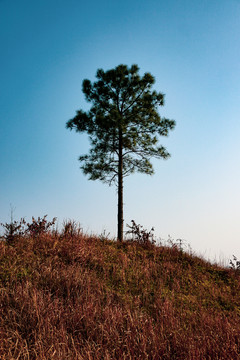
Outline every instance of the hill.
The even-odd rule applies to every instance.
[[[73,232],[58,233],[47,232],[36,236],[23,235],[10,245],[4,241],[0,241],[0,356],[1,360],[20,359],[106,360],[115,359],[179,359],[190,360],[219,359],[235,360],[240,358],[240,277],[237,271],[217,266],[180,250],[177,246],[167,247],[148,244],[142,245],[137,242],[125,242],[121,244],[117,242]]]

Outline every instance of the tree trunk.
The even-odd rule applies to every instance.
[[[119,156],[118,169],[118,233],[117,237],[118,241],[122,242],[123,240],[123,192],[123,164],[122,145],[122,132],[120,128],[119,131],[119,143],[118,150]]]

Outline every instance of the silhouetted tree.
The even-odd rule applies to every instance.
[[[174,128],[175,121],[160,117],[158,113],[158,106],[164,106],[164,95],[151,89],[155,81],[154,77],[149,72],[140,77],[138,65],[133,65],[129,68],[125,65],[120,65],[113,69],[106,71],[98,69],[96,75],[97,81],[93,83],[88,80],[83,80],[82,89],[87,101],[91,102],[92,106],[88,112],[79,110],[74,118],[67,122],[66,127],[70,129],[74,129],[78,132],[85,132],[89,135],[91,146],[90,153],[79,157],[84,174],[89,175],[90,180],[100,180],[109,184],[116,183],[118,188],[118,231],[117,236],[118,240],[123,241],[123,178],[136,171],[148,174],[153,174],[153,167],[150,161],[151,157],[167,159],[170,155],[163,146],[158,144],[159,136],[167,136],[170,130]]]

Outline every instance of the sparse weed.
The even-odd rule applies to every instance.
[[[31,237],[36,237],[43,234],[46,234],[55,223],[56,221],[56,217],[55,219],[54,217],[52,221],[47,221],[47,215],[46,215],[42,218],[38,217],[36,220],[33,216],[32,219],[32,223],[27,223],[23,217],[19,222],[15,220],[13,222],[12,218],[10,223],[0,223],[0,225],[4,228],[5,232],[3,237],[6,242],[11,245],[15,243],[16,240],[23,236],[28,235]]]
[[[109,240],[110,234],[110,232],[106,233],[108,232],[104,229],[104,230],[99,236],[100,241],[104,242],[108,240]]]
[[[154,233],[153,235],[154,228],[152,227],[150,231],[148,231],[145,229],[144,229],[142,225],[138,224],[133,220],[131,220],[132,225],[128,225],[127,223],[127,226],[130,230],[127,231],[126,234],[131,234],[132,236],[131,240],[136,242],[142,245],[151,245],[155,244],[156,241],[154,239]]]
[[[47,216],[46,214],[43,218],[39,217],[36,220],[33,216],[32,219],[32,223],[26,223],[26,227],[25,233],[28,233],[30,236],[35,237],[48,232],[51,227],[55,224],[56,220],[54,217],[52,221],[47,221]]]
[[[234,270],[239,273],[240,273],[240,260],[238,260],[236,256],[232,255],[232,259],[230,259],[230,268]]]
[[[62,235],[65,237],[71,236],[69,237],[79,236],[83,231],[83,230],[80,225],[80,223],[79,223],[74,220],[64,220],[63,225],[63,230]]]
[[[173,239],[169,234],[168,237],[167,243],[168,245],[169,243],[170,247],[179,249],[180,252],[183,252],[186,247],[186,243],[185,240],[184,240],[180,238],[176,239],[177,240]]]
[[[19,222],[15,220],[11,219],[11,222],[9,223],[0,223],[0,225],[4,228],[4,232],[3,239],[10,245],[12,245],[19,237],[23,235],[25,231],[24,228],[25,223],[26,225],[25,219],[22,218]]]

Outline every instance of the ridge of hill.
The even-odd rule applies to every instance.
[[[56,360],[63,359],[85,360],[136,359],[167,359],[189,360],[220,359],[235,360],[240,359],[240,278],[239,272],[212,264],[196,256],[184,252],[177,247],[156,246],[151,244],[142,245],[134,241],[119,242],[82,234],[58,234],[49,232],[38,236],[19,236],[18,240],[11,245],[4,241],[0,241],[0,356],[1,360],[20,359]]]

